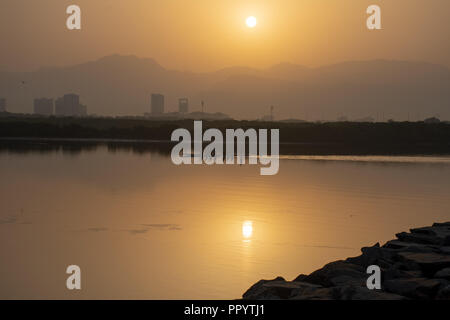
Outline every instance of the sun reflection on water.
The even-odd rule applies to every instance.
[[[250,240],[253,234],[253,225],[252,221],[245,221],[242,226],[242,234],[245,242],[251,241]]]

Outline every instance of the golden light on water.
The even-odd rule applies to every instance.
[[[252,16],[248,16],[246,20],[246,24],[249,28],[253,28],[257,25],[257,21],[256,17]]]
[[[251,221],[245,221],[242,226],[242,233],[244,238],[246,239],[250,239],[252,237],[253,231],[253,225]]]

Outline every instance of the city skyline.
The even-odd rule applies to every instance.
[[[15,113],[31,113],[33,99],[41,97],[56,97],[68,92],[76,92],[81,95],[90,107],[90,113],[105,116],[120,116],[141,115],[151,111],[149,104],[151,93],[162,92],[165,97],[165,111],[170,112],[180,111],[179,98],[188,98],[191,111],[205,111],[205,101],[209,113],[223,112],[237,119],[258,119],[268,114],[270,106],[274,106],[275,119],[334,120],[344,117],[351,119],[364,119],[370,117],[376,120],[421,120],[431,117],[438,117],[444,120],[450,119],[448,106],[450,102],[450,71],[447,67],[430,63],[393,60],[379,60],[353,61],[313,68],[284,63],[265,69],[238,67],[223,69],[209,73],[193,73],[166,69],[153,59],[134,56],[113,55],[64,68],[47,68],[28,73],[0,73],[0,96],[8,99],[8,111]]]

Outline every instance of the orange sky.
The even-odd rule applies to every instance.
[[[198,71],[208,71],[235,65],[265,67],[284,61],[309,66],[314,66],[350,60],[382,59],[421,60],[450,66],[450,23],[448,16],[450,1],[446,0],[277,0],[63,0],[1,0],[0,11],[0,38],[3,46],[0,52],[0,68],[11,70],[28,70],[43,66],[76,64],[114,53],[151,57],[167,68]],[[66,15],[65,10],[69,4],[78,4],[82,10],[82,31],[68,31],[65,26]],[[382,31],[370,31],[366,29],[366,8],[371,4],[378,4],[382,9]],[[245,18],[250,15],[257,16],[259,24],[255,29],[245,27]]]

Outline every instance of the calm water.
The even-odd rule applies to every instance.
[[[309,273],[330,261],[357,255],[360,247],[389,240],[398,232],[437,221],[450,220],[450,159],[417,157],[284,157],[280,164],[280,173],[275,176],[259,176],[259,166],[174,166],[169,158],[159,153],[136,153],[99,147],[80,153],[53,152],[39,153],[21,153],[4,151],[0,152],[0,298],[65,298],[186,299],[239,298],[248,287],[261,278],[273,278],[280,275],[290,280],[301,273]],[[82,291],[70,292],[65,287],[66,267],[72,264],[80,265],[82,273]]]

